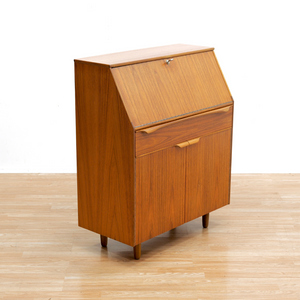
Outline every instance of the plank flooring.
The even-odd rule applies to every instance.
[[[281,299],[300,300],[300,174],[232,174],[231,204],[210,214],[210,223],[208,229],[203,229],[200,218],[165,233],[142,244],[142,258],[138,261],[133,259],[132,247],[109,239],[107,249],[101,247],[99,235],[77,227],[76,174],[0,174],[0,299],[44,299],[48,300],[69,299],[217,299],[239,300],[244,299]]]

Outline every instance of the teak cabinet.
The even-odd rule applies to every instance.
[[[209,213],[230,203],[231,152],[233,116],[233,100],[212,48],[179,44],[174,45],[98,56],[75,60],[76,124],[77,154],[78,206],[79,226],[101,234],[101,246],[106,246],[108,237],[134,247],[134,257],[139,260],[141,254],[141,243],[193,219],[203,216],[203,226],[207,228]]]

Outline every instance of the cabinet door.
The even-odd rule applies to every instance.
[[[185,183],[185,159],[186,149],[182,149],[177,147],[170,147],[170,148],[136,158],[136,244],[140,243],[178,226],[184,223]]]
[[[199,143],[187,147],[186,174],[186,197],[185,218],[185,222],[192,220],[210,212],[223,206],[229,204],[230,177],[231,167],[231,138],[232,130],[230,129],[210,135],[201,138]]]

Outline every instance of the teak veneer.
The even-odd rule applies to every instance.
[[[230,203],[231,150],[233,118],[233,100],[212,48],[186,45],[167,46],[126,52],[75,60],[76,127],[77,149],[78,212],[79,226],[101,234],[101,246],[106,247],[108,237],[134,247],[134,258],[139,259],[141,255],[141,243],[193,219],[203,216],[203,228],[208,227],[209,213]]]

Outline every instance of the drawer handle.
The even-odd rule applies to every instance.
[[[159,129],[174,123],[180,122],[185,119],[178,119],[180,120],[175,120],[175,121],[159,125],[153,127],[147,128],[138,131],[141,132],[149,134],[154,132]],[[190,117],[188,118],[192,118],[204,115],[212,114],[217,113],[225,113],[229,111],[230,109],[230,107],[231,106],[219,109],[218,109],[204,113],[200,114],[197,114]]]
[[[142,132],[149,134],[156,131],[157,130],[164,127],[169,125],[169,123],[165,123],[165,124],[160,125],[144,129],[143,129],[139,131]]]
[[[182,143],[176,145],[176,147],[183,148],[190,145],[195,144],[199,142],[200,138],[195,138],[197,139],[193,139]]]

